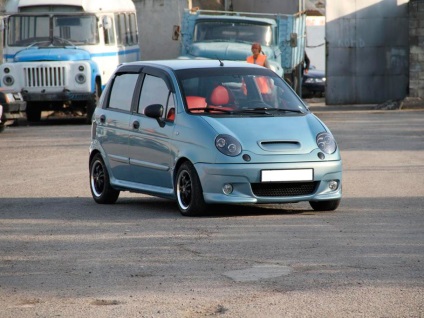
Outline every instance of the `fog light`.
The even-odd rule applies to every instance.
[[[337,189],[338,187],[338,181],[333,180],[329,182],[328,185],[329,189],[333,191]]]
[[[227,195],[231,194],[233,190],[233,186],[230,184],[225,184],[222,189],[223,193]]]

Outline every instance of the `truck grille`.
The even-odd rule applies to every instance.
[[[28,67],[24,68],[25,86],[28,87],[60,87],[65,85],[65,67],[50,67]]]
[[[268,197],[275,197],[279,196],[284,197],[298,196],[305,195],[309,195],[315,192],[318,182],[299,182],[279,183],[274,182],[270,183],[252,183],[251,185],[253,193],[257,196]]]

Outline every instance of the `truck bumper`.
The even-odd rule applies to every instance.
[[[64,101],[62,102],[69,101],[89,101],[94,100],[96,94],[89,92],[76,92],[64,91],[56,93],[30,93],[23,90],[22,94],[25,101],[30,102],[46,102],[50,101],[55,102]]]

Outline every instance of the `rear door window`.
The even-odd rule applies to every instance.
[[[108,108],[111,108],[130,112],[131,108],[131,105],[135,87],[136,85],[139,74],[127,73],[119,74],[114,78],[109,100],[109,104]]]

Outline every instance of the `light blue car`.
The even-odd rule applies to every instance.
[[[89,163],[90,187],[94,201],[102,204],[115,203],[121,191],[137,192],[175,200],[181,213],[186,216],[202,215],[211,204],[269,204],[308,201],[314,210],[335,210],[339,205],[342,195],[342,163],[338,147],[331,133],[324,123],[311,113],[301,100],[285,82],[271,70],[243,62],[222,62],[218,60],[169,60],[136,62],[119,66],[103,92],[93,116]]]

